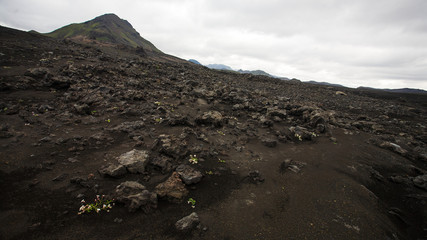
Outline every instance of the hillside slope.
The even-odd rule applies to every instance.
[[[10,240],[27,239],[41,240],[108,239],[210,240],[227,239],[396,239],[404,240],[423,239],[427,236],[427,95],[387,93],[383,96],[371,91],[309,84],[227,71],[218,71],[186,62],[157,61],[128,50],[117,48],[110,52],[98,45],[86,45],[0,27],[0,127],[0,239]],[[112,209],[77,214],[82,205],[93,203],[97,195],[116,202]],[[176,221],[197,212],[200,224],[188,224],[192,229],[185,232],[176,228]]]

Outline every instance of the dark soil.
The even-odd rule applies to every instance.
[[[331,239],[427,239],[427,123],[427,95],[390,93],[312,85],[294,81],[284,81],[267,77],[211,70],[170,56],[152,53],[142,55],[132,49],[121,46],[101,46],[56,40],[36,34],[0,27],[0,239]],[[78,214],[82,199],[89,203],[99,194],[114,199],[116,186],[125,181],[138,181],[150,192],[156,192],[156,186],[166,181],[180,164],[189,165],[204,176],[200,182],[184,186],[188,191],[176,199],[158,197],[157,208],[146,205],[130,213],[130,207],[118,201],[109,212],[104,211]],[[105,165],[118,163],[117,157],[133,149],[149,151],[149,162],[142,173],[126,173],[115,178],[98,173]],[[200,224],[189,232],[175,230],[175,222],[195,211],[200,219]],[[197,155],[198,162],[191,165],[189,155]],[[194,208],[187,202],[189,198],[196,200]]]

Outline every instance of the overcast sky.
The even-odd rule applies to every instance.
[[[105,13],[115,13],[120,17],[129,21],[140,34],[164,52],[185,59],[194,58],[203,64],[218,63],[228,65],[234,69],[256,70],[261,69],[278,76],[335,83],[351,87],[366,86],[381,88],[419,88],[427,90],[427,0],[251,0],[137,0],[0,0],[0,25],[26,30],[35,30],[41,32],[49,32],[68,24],[87,21]]]

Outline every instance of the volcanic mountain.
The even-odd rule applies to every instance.
[[[120,18],[116,15],[111,13],[109,14],[105,14],[94,19],[83,23],[75,23],[68,25],[46,34],[48,36],[62,39],[85,40],[95,40],[102,43],[121,44],[133,47],[141,47],[146,51],[161,53],[161,51],[154,46],[151,42],[143,38],[139,34],[128,21]]]

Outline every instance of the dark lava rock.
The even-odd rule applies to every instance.
[[[119,156],[118,161],[119,163],[125,167],[131,173],[144,173],[149,160],[147,151],[133,149],[133,150],[130,151]]]
[[[133,212],[138,209],[142,209],[146,213],[153,209],[157,208],[157,194],[149,192],[143,185],[137,182],[133,181],[127,181],[122,183],[116,187],[115,194],[117,201],[125,204],[128,208],[129,212]]]
[[[290,165],[292,160],[290,159],[285,159],[280,165],[280,169],[279,169],[281,173],[287,172],[286,171]]]
[[[120,164],[118,165],[114,164],[110,164],[105,166],[104,166],[98,171],[102,176],[107,177],[119,178],[123,176],[127,173],[126,168],[126,167]]]
[[[422,189],[427,190],[427,174],[422,175],[418,176],[413,179],[413,182],[415,186]]]
[[[119,131],[123,132],[130,133],[134,131],[139,129],[144,128],[145,125],[143,121],[135,121],[131,122],[124,122],[110,129],[110,131]]]
[[[163,134],[159,136],[154,145],[153,149],[156,149],[161,153],[171,157],[176,158],[182,157],[187,155],[187,145],[185,141],[181,139],[178,139],[175,137]]]
[[[222,114],[217,111],[210,111],[202,114],[201,116],[197,117],[195,121],[197,124],[212,125],[216,127],[220,127],[223,126],[224,122],[224,118],[223,118]]]
[[[287,115],[287,114],[286,110],[274,109],[274,108],[272,109],[268,109],[267,111],[267,115],[271,117],[275,117],[276,116],[282,119],[285,119]]]
[[[277,140],[269,138],[265,138],[260,141],[265,145],[265,146],[273,148],[277,146]]]
[[[66,173],[59,175],[52,179],[52,181],[59,181],[57,182],[62,181],[68,176],[68,174],[64,174]]]
[[[175,223],[175,228],[179,231],[183,232],[187,232],[190,231],[196,227],[197,227],[200,222],[199,218],[197,214],[197,213],[194,212],[189,215],[179,220]]]
[[[200,182],[203,176],[201,172],[195,169],[190,166],[182,164],[176,168],[176,171],[187,186],[188,185],[194,184]]]
[[[311,139],[315,136],[314,133],[309,132],[307,129],[299,126],[295,126],[297,127],[290,127],[289,130],[294,138],[300,141],[307,140],[313,140]]]
[[[164,174],[170,172],[172,169],[172,165],[170,160],[168,157],[162,156],[163,157],[159,157],[152,159],[150,163],[158,170],[162,172]]]
[[[178,173],[174,172],[165,182],[161,183],[156,186],[154,191],[156,192],[159,197],[163,198],[167,198],[169,201],[174,202],[181,202],[184,197],[188,195],[188,191],[180,178]]]
[[[258,184],[264,182],[265,178],[261,176],[260,172],[257,170],[253,170],[255,171],[250,171],[248,175],[248,178],[251,183]]]
[[[49,76],[50,72],[48,68],[42,67],[38,67],[40,68],[31,68],[26,71],[25,75],[28,76],[38,79],[40,79],[45,78],[48,74]]]
[[[399,154],[404,155],[408,152],[400,146],[394,143],[388,142],[384,142],[380,144],[380,147],[393,151]]]
[[[90,107],[86,104],[78,105],[80,104],[74,104],[74,109],[77,114],[83,115],[90,114]]]

